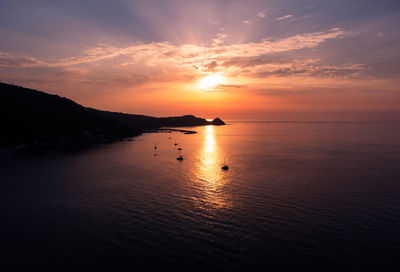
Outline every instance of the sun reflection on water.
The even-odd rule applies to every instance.
[[[227,195],[223,187],[229,182],[229,175],[221,170],[223,159],[222,153],[218,144],[213,126],[205,126],[205,135],[202,149],[200,153],[198,165],[196,173],[196,177],[199,182],[199,187],[203,199],[201,199],[202,203],[216,207],[226,207],[229,203]]]

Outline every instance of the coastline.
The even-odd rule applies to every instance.
[[[0,137],[0,149],[65,149],[88,145],[109,143],[151,132],[180,132],[193,135],[195,131],[180,129],[172,129],[172,127],[187,127],[211,125],[226,125],[221,119],[217,118],[211,121],[192,115],[188,115],[168,117],[159,117],[106,111],[85,107],[67,98],[62,97],[35,90],[9,84],[0,83],[0,115],[4,117],[2,121],[4,132]]]
[[[110,144],[121,141],[135,141],[135,138],[142,135],[146,133],[168,133],[177,132],[185,134],[196,134],[198,131],[191,130],[168,128],[158,128],[154,129],[149,129],[141,131],[140,133],[113,138],[102,138],[84,137],[72,139],[60,138],[49,139],[48,141],[36,141],[13,146],[4,146],[0,147],[0,155],[3,156],[6,154],[23,153],[28,152],[55,151],[60,151],[60,152],[84,149],[90,147],[98,146],[99,145]]]

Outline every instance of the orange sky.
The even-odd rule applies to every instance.
[[[301,5],[289,0],[272,1],[253,1],[246,5],[239,1],[203,2],[187,1],[169,6],[162,2],[135,1],[131,2],[116,1],[107,16],[99,15],[108,3],[94,7],[86,4],[74,6],[58,6],[62,1],[49,5],[38,0],[37,7],[27,14],[19,12],[19,5],[2,7],[2,25],[0,32],[6,39],[0,46],[0,80],[46,91],[70,98],[83,105],[108,110],[159,116],[193,114],[208,118],[219,117],[229,120],[316,120],[342,121],[400,120],[400,55],[400,38],[394,26],[399,20],[399,11],[386,5],[371,6],[356,0],[358,21],[351,16],[340,16],[335,10],[346,8],[344,0],[330,5],[321,3],[317,8],[308,0],[301,0]]]

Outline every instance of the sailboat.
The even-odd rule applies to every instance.
[[[225,171],[229,170],[229,166],[226,164],[225,163],[225,157],[224,160],[224,167],[223,165],[221,169]]]
[[[157,156],[157,146],[158,145],[154,144],[154,156]]]
[[[177,160],[182,161],[183,161],[183,157],[180,151],[179,150],[179,154],[180,154],[178,158],[177,156]]]
[[[176,139],[174,145],[177,146]]]

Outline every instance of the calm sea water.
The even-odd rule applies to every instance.
[[[167,133],[146,134],[131,141],[123,141],[68,153],[49,152],[25,155],[1,155],[0,174],[0,266],[10,271],[131,271],[139,270],[230,271],[328,271],[400,271],[400,123],[233,123],[222,127],[196,127],[197,134]],[[175,141],[182,147],[183,162],[175,160],[179,153]],[[231,168],[226,172],[221,170],[224,159]],[[158,148],[154,157],[154,143]]]

